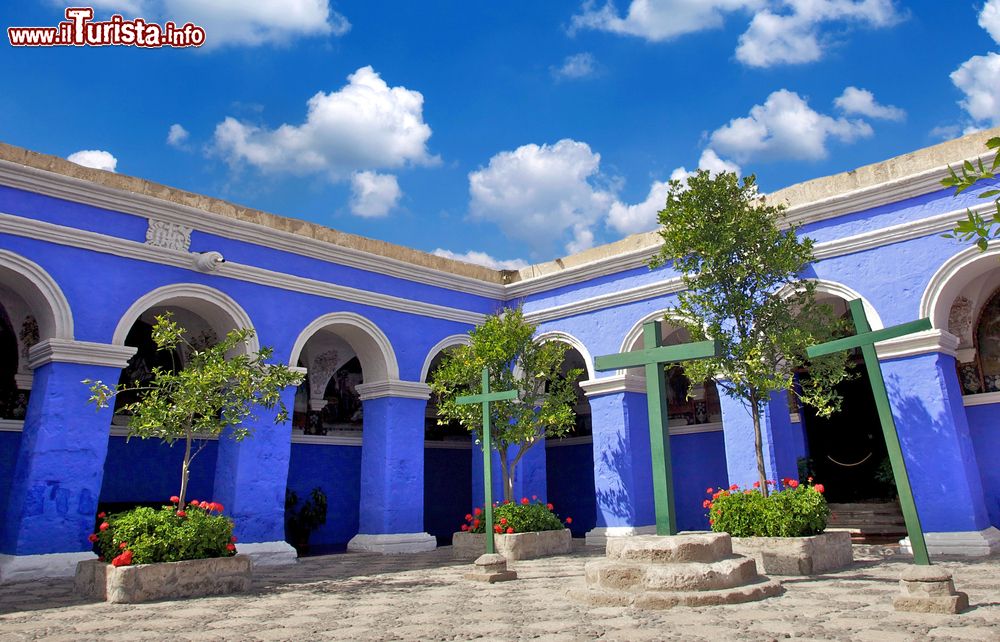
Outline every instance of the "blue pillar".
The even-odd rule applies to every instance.
[[[798,479],[797,460],[803,448],[801,427],[791,422],[786,391],[772,394],[761,415],[761,427],[764,462],[768,479],[776,480],[787,477]],[[752,415],[748,407],[742,400],[731,397],[720,391],[720,402],[722,411],[728,476],[730,484],[737,484],[744,488],[749,488],[759,480]]]
[[[513,482],[513,501],[520,501],[525,497],[532,501],[533,496],[539,501],[547,502],[546,444],[544,439],[540,439],[529,448],[518,463]],[[519,450],[515,447],[508,455],[509,460],[513,460]]]
[[[284,505],[291,446],[291,411],[294,403],[295,387],[287,387],[280,395],[289,413],[289,419],[283,423],[274,423],[279,409],[256,408],[254,412],[255,418],[245,424],[251,431],[250,435],[238,442],[225,435],[220,436],[212,501],[223,503],[225,514],[234,520],[239,552],[250,554],[258,565],[290,563],[296,559],[295,549],[284,541]]]
[[[54,339],[44,341],[32,348],[29,362],[33,370],[33,384],[0,535],[0,581],[24,578],[73,575],[77,561],[94,558],[87,536],[93,532],[108,446],[112,408],[96,410],[88,401],[90,393],[82,379],[92,379],[115,385],[134,348]]]
[[[424,433],[426,403],[429,396],[429,386],[418,382],[388,381],[359,385],[357,389],[362,399],[364,419],[362,445],[359,533],[348,544],[349,549],[388,553],[417,552],[436,548],[436,538],[423,531]]]
[[[589,544],[602,544],[606,535],[626,535],[649,530],[656,531],[652,490],[652,470],[646,394],[642,378],[625,375],[592,380],[581,384],[588,396],[592,414],[595,492],[596,496],[596,528],[586,537]]]

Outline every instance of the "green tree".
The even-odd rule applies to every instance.
[[[574,384],[583,370],[571,369],[564,377],[561,371],[567,345],[557,342],[538,343],[533,339],[536,328],[525,320],[521,309],[516,309],[489,316],[469,333],[471,345],[456,347],[447,353],[431,377],[430,385],[436,397],[440,426],[456,420],[482,441],[482,410],[480,405],[458,405],[455,400],[461,395],[480,394],[482,369],[488,367],[491,391],[518,390],[518,400],[491,403],[491,441],[500,456],[505,501],[513,501],[513,485],[517,465],[529,449],[546,437],[556,437],[566,434],[575,424],[574,406],[576,399]],[[509,460],[509,455],[516,445],[517,453]]]
[[[192,461],[206,445],[204,440],[194,449],[195,438],[220,435],[224,431],[238,442],[251,434],[243,423],[254,418],[255,407],[268,409],[279,408],[275,423],[287,421],[287,410],[279,395],[286,387],[298,385],[303,376],[284,365],[267,363],[273,352],[269,347],[262,348],[255,354],[234,354],[240,346],[247,347],[255,332],[251,328],[230,331],[220,342],[198,350],[185,337],[185,331],[166,314],[157,316],[152,337],[159,350],[170,352],[172,360],[182,345],[190,355],[182,369],[153,368],[151,379],[147,383],[119,384],[113,389],[99,380],[83,380],[92,393],[89,401],[99,408],[106,407],[114,396],[127,392],[137,393],[134,401],[123,405],[121,410],[129,414],[128,437],[157,438],[170,445],[181,439],[185,445],[179,494],[180,506],[184,505]]]
[[[1000,189],[988,189],[979,194],[979,198],[987,199],[993,198],[997,214],[989,222],[980,214],[967,208],[967,218],[958,222],[951,232],[941,235],[947,238],[957,238],[965,243],[973,239],[980,251],[986,251],[989,241],[1000,237]],[[990,150],[997,150],[993,160],[987,167],[980,158],[975,164],[968,160],[963,163],[960,174],[949,166],[949,176],[941,181],[942,186],[956,188],[955,196],[983,180],[997,178],[1000,171],[1000,137],[993,137],[986,142],[986,147]]]
[[[714,379],[725,394],[743,401],[752,417],[761,490],[767,492],[760,417],[773,392],[787,390],[815,408],[820,415],[827,416],[838,410],[841,400],[834,386],[848,375],[847,353],[807,362],[806,347],[827,340],[844,329],[844,322],[836,318],[831,307],[815,301],[815,284],[800,275],[813,258],[811,238],[798,239],[795,227],[779,227],[784,215],[784,205],[770,205],[759,195],[753,174],[740,181],[734,173],[724,172],[714,177],[703,170],[690,177],[686,188],[676,180],[671,182],[665,208],[659,214],[663,244],[651,263],[652,268],[670,262],[682,278],[685,289],[678,294],[678,303],[670,312],[670,318],[687,329],[693,340],[718,339],[722,348],[721,357],[683,363],[687,377],[692,381]],[[810,375],[794,387],[795,370],[808,365]]]

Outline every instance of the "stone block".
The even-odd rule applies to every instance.
[[[76,590],[86,596],[114,603],[136,603],[160,600],[231,594],[249,590],[252,579],[252,561],[247,555],[237,555],[233,557],[192,560],[177,562],[116,567],[102,562],[92,561],[83,562],[78,565],[75,581]]]
[[[894,610],[914,612],[956,614],[969,607],[968,595],[955,590],[951,573],[939,567],[931,566],[910,566],[901,574],[900,585],[900,594],[893,599]]]
[[[552,555],[569,554],[572,546],[572,533],[567,529],[509,534],[494,534],[494,545],[497,553],[510,561],[539,558]],[[453,535],[452,546],[455,559],[475,559],[485,551],[485,534],[478,533],[458,532]]]
[[[713,562],[730,556],[733,552],[730,535],[724,533],[691,533],[666,537],[646,535],[623,538],[608,538],[606,553],[608,558],[662,564],[672,564],[688,562]]]
[[[507,568],[507,561],[505,557],[496,553],[492,554],[484,554],[477,558],[473,566],[473,570],[465,575],[466,579],[491,583],[514,580],[518,578],[516,572]]]
[[[853,551],[849,533],[845,531],[832,531],[806,537],[764,537],[732,538],[732,548],[735,553],[753,558],[757,563],[758,571],[770,575],[782,575],[787,576],[819,574],[845,568],[853,564]]]

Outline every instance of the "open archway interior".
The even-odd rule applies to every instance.
[[[986,393],[1000,392],[1000,269],[995,269],[972,280],[964,286],[951,302],[947,330],[959,339],[956,364],[963,395],[976,395]]]
[[[359,436],[363,429],[363,409],[357,386],[365,382],[365,374],[356,351],[348,341],[334,331],[322,330],[312,336],[306,343],[299,358],[299,366],[307,369],[306,377],[296,393],[293,417],[293,434],[320,436]]]
[[[453,533],[458,530],[472,503],[472,457],[480,456],[479,450],[472,447],[472,437],[468,430],[455,420],[439,426],[436,400],[433,394],[427,403],[425,415],[424,482],[424,530],[436,538],[439,546],[450,545]],[[452,348],[446,348],[435,354],[430,363],[426,383],[432,380],[433,374]]]
[[[116,396],[100,498],[100,509],[111,512],[142,505],[157,507],[167,503],[169,496],[179,493],[184,447],[183,440],[169,445],[157,439],[127,439],[129,415],[124,406],[141,398],[142,393],[129,392]],[[126,386],[143,385],[152,380],[154,368],[176,372],[182,370],[193,351],[214,345],[233,325],[218,320],[214,323],[197,311],[178,305],[155,305],[141,313],[128,330],[123,344],[137,349],[122,372],[117,383]],[[194,445],[187,499],[210,499],[213,493],[218,444],[216,439],[197,439]],[[172,351],[159,350],[153,340],[153,328],[158,317],[167,314],[185,331],[182,344]]]

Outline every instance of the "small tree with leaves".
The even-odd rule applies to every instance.
[[[287,410],[279,395],[286,387],[299,385],[303,376],[284,365],[267,363],[274,351],[266,346],[254,354],[234,354],[241,346],[246,348],[255,332],[249,328],[230,331],[221,341],[203,349],[196,348],[185,337],[185,331],[167,313],[156,317],[152,336],[158,350],[170,352],[172,360],[181,345],[190,356],[182,369],[153,368],[151,379],[145,383],[119,384],[113,389],[99,380],[83,380],[92,393],[89,401],[99,408],[107,407],[112,398],[125,392],[135,393],[135,400],[123,405],[120,410],[129,414],[128,437],[158,438],[171,446],[180,439],[185,443],[178,504],[183,508],[189,479],[191,462],[205,446],[204,436],[218,436],[225,431],[238,442],[251,434],[243,423],[254,419],[254,408],[279,409],[274,423],[287,421]]]
[[[488,317],[469,333],[471,345],[458,346],[447,353],[431,376],[430,385],[436,397],[439,426],[456,420],[482,441],[482,411],[479,405],[458,405],[456,397],[480,393],[482,369],[488,367],[491,390],[518,390],[518,400],[491,403],[491,441],[500,456],[505,501],[512,501],[516,467],[527,451],[544,438],[562,436],[574,428],[576,395],[573,385],[583,370],[572,369],[564,376],[561,371],[567,345],[557,342],[538,343],[534,339],[535,327],[526,321],[521,310],[517,309]],[[515,456],[508,458],[514,447],[519,447]]]
[[[818,415],[827,416],[838,410],[841,400],[834,387],[849,374],[846,352],[808,362],[804,352],[808,346],[828,340],[845,327],[829,305],[817,304],[814,283],[800,276],[813,259],[811,238],[798,239],[795,227],[779,228],[785,206],[768,204],[758,192],[753,174],[740,181],[734,173],[726,172],[713,176],[703,169],[689,178],[686,187],[676,180],[671,182],[665,208],[659,214],[663,246],[651,262],[652,268],[669,263],[681,274],[685,289],[678,294],[678,304],[669,312],[671,320],[685,326],[693,340],[718,339],[722,350],[720,357],[682,363],[690,381],[714,379],[725,394],[743,401],[752,417],[760,487],[766,496],[767,482],[762,443],[761,415],[773,392],[786,390],[816,408]],[[809,365],[809,377],[794,386],[796,369]]]
[[[967,209],[967,218],[958,222],[951,232],[941,235],[947,238],[957,238],[965,243],[973,239],[980,251],[986,251],[990,240],[1000,237],[1000,189],[995,188],[984,191],[977,196],[983,199],[993,198],[996,214],[990,222],[977,212]],[[960,168],[960,174],[949,166],[949,176],[942,180],[941,184],[946,187],[954,187],[956,196],[981,181],[998,178],[1000,174],[1000,137],[992,137],[986,143],[986,147],[996,152],[991,163],[984,164],[981,158],[975,164],[967,159]]]

